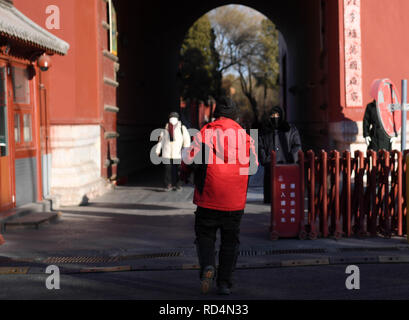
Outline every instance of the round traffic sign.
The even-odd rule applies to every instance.
[[[381,124],[384,131],[390,138],[398,135],[401,128],[401,110],[391,111],[391,104],[400,104],[399,94],[396,87],[390,79],[378,79],[373,82],[371,89],[371,95],[376,99],[377,111],[378,116]]]

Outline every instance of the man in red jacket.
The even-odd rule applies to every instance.
[[[257,155],[253,140],[239,124],[235,121],[237,117],[237,108],[231,99],[224,97],[217,102],[215,112],[216,120],[206,125],[202,129],[194,138],[192,144],[182,162],[182,177],[185,181],[190,172],[194,172],[195,189],[193,202],[198,206],[195,215],[195,222],[196,244],[200,267],[201,287],[202,293],[206,293],[210,290],[212,282],[216,275],[215,264],[215,250],[216,232],[220,228],[221,236],[221,243],[219,253],[219,266],[217,272],[217,282],[219,294],[231,294],[232,276],[238,255],[240,224],[245,207],[250,169],[254,172],[254,165],[258,166]]]

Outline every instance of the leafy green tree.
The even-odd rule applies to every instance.
[[[239,75],[240,88],[243,95],[247,98],[254,116],[253,126],[258,127],[261,113],[266,110],[268,97],[271,104],[273,95],[272,91],[276,91],[277,79],[279,72],[279,66],[278,59],[279,53],[278,32],[273,23],[260,14],[251,9],[242,6],[232,5],[216,8],[210,15],[212,24],[216,34],[216,48],[220,56],[220,71],[226,74],[232,71]],[[261,99],[259,94],[261,87],[263,92]]]
[[[222,74],[219,70],[220,59],[214,45],[216,37],[207,15],[205,15],[197,20],[193,26],[188,31],[181,48],[180,57],[179,82],[182,96],[184,100],[191,99],[206,101],[210,98],[216,98],[220,95]]]
[[[261,29],[259,39],[261,46],[260,54],[256,61],[256,68],[255,77],[257,81],[257,86],[261,86],[263,89],[263,105],[266,105],[267,94],[269,89],[273,90],[277,88],[277,82],[280,69],[278,58],[279,58],[279,54],[278,31],[270,19],[263,19],[261,23]]]

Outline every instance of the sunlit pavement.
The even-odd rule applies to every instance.
[[[210,299],[199,294],[197,268],[193,228],[195,207],[192,203],[193,186],[185,186],[182,192],[165,192],[158,186],[131,185],[119,187],[83,206],[63,208],[60,220],[53,224],[41,226],[39,230],[29,229],[9,229],[4,235],[6,243],[0,247],[0,298],[47,299],[65,299],[69,298],[92,299]],[[282,239],[275,241],[269,240],[270,207],[262,203],[262,187],[250,186],[248,196],[248,201],[241,229],[241,250],[236,273],[237,285],[233,295],[226,299],[366,299],[409,298],[409,276],[406,271],[409,266],[409,246],[404,238],[383,239],[382,237],[361,239],[355,238],[335,240],[330,238],[314,240]],[[350,263],[361,267],[361,289],[351,291],[345,289],[345,269]],[[52,264],[61,267],[61,290],[49,290],[45,289],[45,268]],[[25,267],[25,272],[12,274],[7,268]],[[113,272],[112,267],[120,267],[119,272]],[[212,300],[220,297],[211,295]]]

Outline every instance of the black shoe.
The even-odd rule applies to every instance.
[[[211,289],[211,288],[215,273],[215,269],[213,266],[209,265],[204,268],[203,274],[201,280],[201,291],[203,294],[207,294]]]
[[[229,295],[231,294],[231,290],[227,284],[225,283],[221,283],[218,287],[218,294],[221,295]]]

